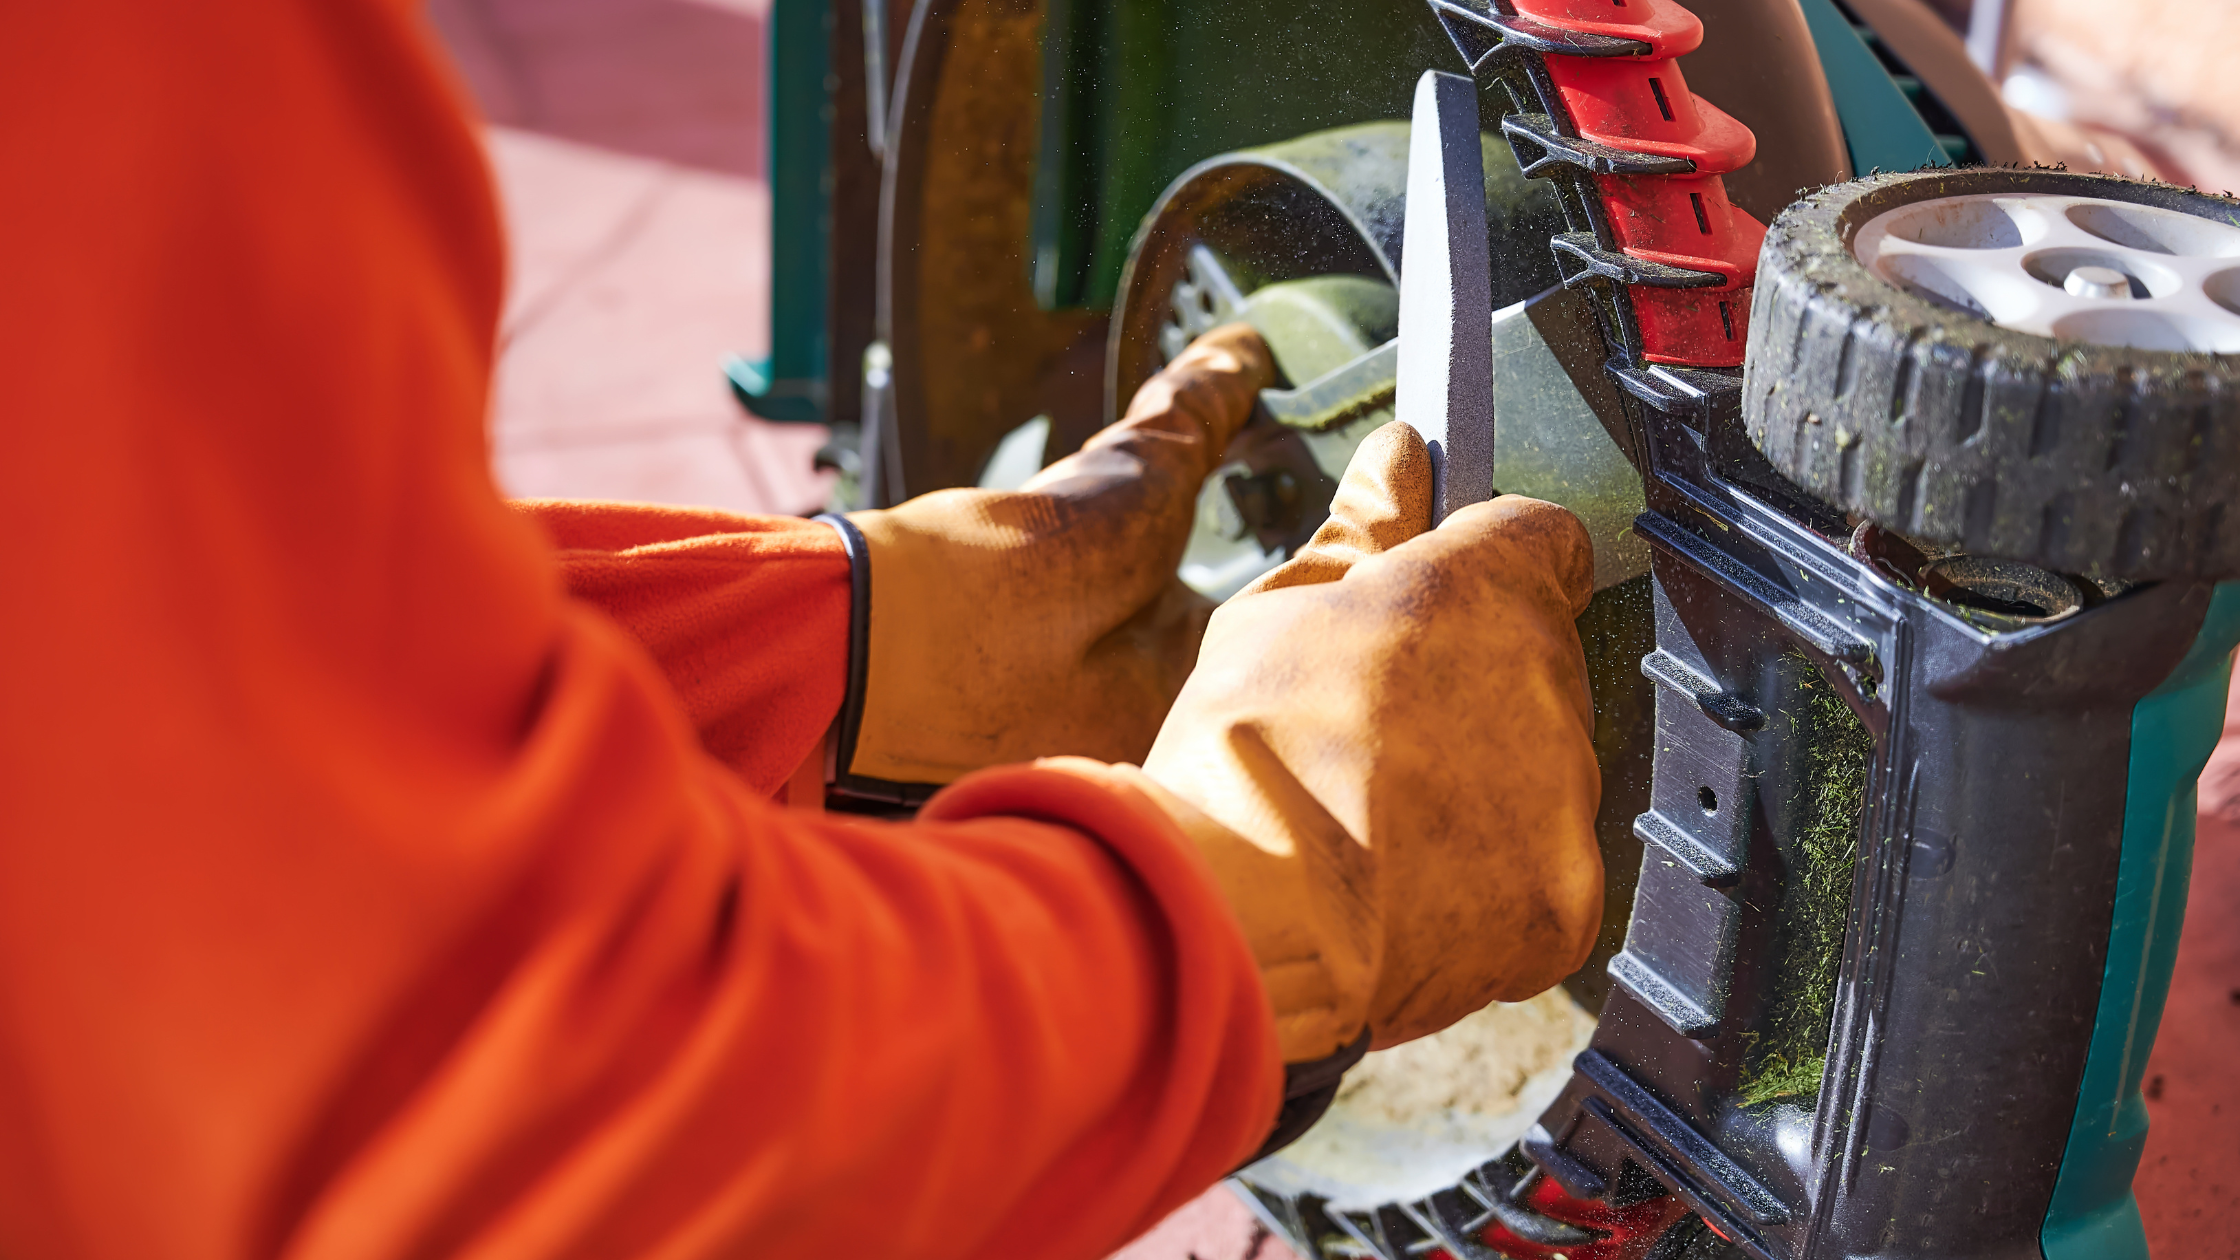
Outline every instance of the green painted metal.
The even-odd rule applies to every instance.
[[[1094,11],[1077,14],[1075,0],[1046,0],[1042,45],[1042,96],[1030,229],[1033,248],[1030,258],[1032,290],[1045,311],[1080,305],[1095,231],[1093,196],[1102,138],[1078,121],[1093,110],[1094,76],[1085,70],[1095,59]]]
[[[1800,0],[1832,94],[1854,169],[1858,172],[1913,170],[1927,165],[1952,166],[1952,156],[1921,117],[1907,95],[1832,0]]]
[[[769,182],[771,202],[770,354],[756,361],[734,356],[723,365],[736,397],[752,414],[774,421],[820,422],[826,419],[828,264],[832,223],[829,169],[832,105],[828,75],[833,0],[773,0],[766,59]]]
[[[2141,1216],[2131,1189],[2149,1124],[2139,1086],[2167,996],[2184,915],[2195,838],[2196,782],[2221,734],[2235,646],[2240,644],[2240,581],[2218,585],[2196,642],[2168,679],[2134,708],[2121,859],[2108,955],[2079,1103],[2040,1240],[2046,1260],[2148,1260]]]
[[[1343,4],[1305,5],[1275,0],[1050,0],[1044,28],[1044,82],[1061,86],[1043,97],[1031,254],[1035,292],[1045,306],[1110,307],[1131,242],[1145,216],[1171,181],[1199,161],[1227,151],[1261,146],[1330,127],[1408,116],[1415,81],[1425,67],[1463,68],[1424,0],[1353,0]]]
[[[1032,218],[1031,281],[1044,307],[1110,307],[1133,235],[1167,184],[1201,159],[1330,127],[1407,115],[1414,80],[1427,65],[1459,69],[1454,51],[1423,0],[1359,0],[1311,7],[1277,0],[1047,0],[1044,40],[1044,91]],[[830,203],[830,36],[833,0],[774,0],[768,63],[772,220],[771,353],[758,360],[733,359],[725,366],[742,404],[767,419],[812,421],[826,419]],[[1833,0],[1802,0],[1857,169],[1903,169],[1951,159]],[[1488,98],[1487,115],[1496,116],[1504,103]]]

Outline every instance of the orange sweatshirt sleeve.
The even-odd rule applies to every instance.
[[[770,795],[819,748],[845,693],[851,569],[838,534],[831,526],[800,518],[743,516],[716,510],[627,503],[521,500],[513,506],[538,524],[555,547],[566,592],[610,615],[653,654],[709,751],[734,768],[759,794]]]
[[[0,207],[0,527],[9,600],[0,634],[0,1251],[9,1260],[347,1260],[821,1256],[864,1246],[921,1259],[1092,1260],[1253,1150],[1273,1117],[1282,1074],[1250,954],[1197,857],[1159,812],[1088,765],[1004,768],[956,785],[909,827],[783,812],[711,754],[665,668],[605,613],[568,598],[549,543],[491,488],[481,423],[500,293],[500,243],[479,148],[406,0],[215,0],[208,4],[14,5],[0,50]],[[795,694],[776,709],[820,710],[816,686],[772,677],[731,694]],[[820,647],[773,647],[789,668],[818,668]],[[696,626],[700,653],[720,665],[715,626]]]

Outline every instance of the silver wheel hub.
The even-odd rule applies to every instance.
[[[1875,216],[1857,233],[1852,247],[1859,262],[1894,284],[2010,329],[2058,339],[2152,350],[2240,353],[2240,226],[2137,203],[2086,197],[2021,194],[1976,194],[1911,203]]]

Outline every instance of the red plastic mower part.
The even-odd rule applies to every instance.
[[[1674,58],[1699,46],[1702,36],[1701,20],[1670,0],[1515,0],[1519,12],[1553,26],[1641,40],[1651,46],[1650,55],[1623,57],[1544,56],[1544,65],[1574,130],[1585,139],[1625,152],[1688,160],[1695,169],[1682,175],[1595,175],[1615,247],[1636,260],[1721,276],[1717,287],[1678,289],[1645,284],[1629,285],[1645,361],[1701,367],[1736,367],[1743,362],[1757,258],[1766,228],[1727,200],[1722,175],[1746,165],[1755,155],[1755,137],[1742,123],[1691,92]]]
[[[1697,175],[1721,174],[1744,166],[1755,157],[1755,138],[1747,127],[1712,104],[1693,97],[1676,61],[1668,59],[1549,57],[1548,70],[1580,135],[1625,151],[1692,160]]]
[[[1672,58],[1695,50],[1703,40],[1703,27],[1699,18],[1683,6],[1670,0],[1624,0],[1614,5],[1607,0],[1514,0],[1514,8],[1521,15],[1569,30],[1637,40],[1650,45],[1649,57]]]
[[[1667,289],[1642,286],[1634,288],[1635,314],[1647,361],[1678,366],[1737,367],[1744,362],[1752,289]]]
[[[1497,1223],[1486,1228],[1479,1236],[1484,1245],[1510,1260],[1630,1260],[1639,1260],[1687,1211],[1679,1197],[1668,1195],[1620,1208],[1603,1201],[1574,1199],[1552,1180],[1542,1176],[1525,1196],[1525,1204],[1540,1215],[1599,1234],[1596,1241],[1558,1246],[1532,1243],[1515,1236]],[[1454,1260],[1450,1254],[1442,1250],[1428,1253],[1442,1260]]]
[[[1721,275],[1726,282],[1715,288],[1675,289],[1638,285],[1631,289],[1647,359],[1654,362],[1720,367],[1742,364],[1757,257],[1767,229],[1727,200],[1722,179],[1716,176],[1597,176],[1610,226],[1624,254],[1644,261]]]

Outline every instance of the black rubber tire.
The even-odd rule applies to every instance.
[[[2118,199],[2240,225],[2240,200],[2165,185],[2046,169],[1930,169],[1832,185],[1789,207],[1772,224],[1759,260],[1742,410],[1751,438],[1777,469],[1814,495],[1909,536],[2070,573],[2131,580],[2240,575],[2240,479],[2240,356],[2099,346],[2012,331],[1890,283],[1856,260],[1850,245],[1859,228],[1885,210],[1936,197],[2009,191]]]

